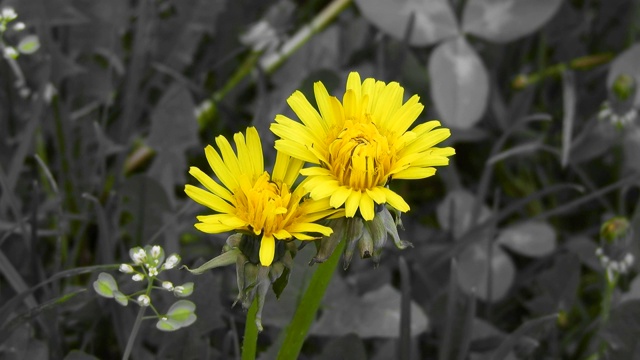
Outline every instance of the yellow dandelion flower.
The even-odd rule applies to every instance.
[[[206,233],[219,233],[233,231],[248,233],[261,237],[259,256],[261,266],[270,266],[274,259],[276,240],[315,240],[314,233],[329,236],[332,232],[331,228],[316,224],[315,221],[335,213],[328,200],[316,201],[302,198],[308,193],[300,186],[294,188],[294,183],[304,162],[278,151],[272,175],[264,171],[263,154],[260,138],[255,128],[249,127],[246,132],[246,137],[241,133],[235,133],[234,138],[236,153],[225,136],[217,136],[216,141],[219,152],[210,145],[205,148],[206,157],[210,166],[222,185],[215,181],[197,167],[191,167],[189,173],[201,183],[205,189],[190,185],[185,185],[185,192],[191,199],[213,210],[219,214],[197,216],[195,227]]]
[[[342,103],[335,97],[330,96],[321,81],[314,84],[315,98],[319,111],[315,109],[300,91],[296,91],[287,101],[302,123],[278,114],[270,130],[281,138],[276,141],[276,149],[297,158],[320,166],[302,169],[300,173],[306,176],[305,185],[313,199],[330,199],[330,205],[337,209],[344,205],[347,217],[354,217],[358,209],[364,220],[372,220],[375,215],[374,204],[388,204],[402,212],[409,211],[409,206],[402,197],[387,187],[391,179],[420,179],[435,175],[435,166],[449,165],[449,156],[456,154],[452,147],[439,148],[434,146],[451,136],[449,129],[440,128],[440,122],[435,120],[420,124],[409,130],[424,108],[416,94],[403,104],[404,89],[396,82],[386,83],[369,78],[361,82],[358,72],[352,72],[348,78]]]

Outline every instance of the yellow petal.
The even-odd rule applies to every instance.
[[[311,167],[305,168],[300,170],[300,174],[306,176],[326,176],[331,175],[331,172],[327,169],[321,167],[315,166],[316,167]]]
[[[388,124],[388,129],[398,134],[404,133],[415,121],[422,112],[424,107],[419,101],[419,96],[414,95],[399,109],[392,115],[393,121]]]
[[[262,266],[270,266],[273,260],[275,253],[275,239],[271,236],[263,236],[261,240],[259,254],[260,261]]]
[[[326,129],[328,129],[335,125],[338,114],[334,114],[334,108],[331,103],[331,98],[322,82],[314,82],[314,91],[316,102],[321,115],[326,125]]]
[[[373,220],[375,214],[374,210],[374,206],[372,198],[366,193],[362,193],[360,198],[360,202],[359,206],[360,212],[364,220],[368,221]]]
[[[299,118],[313,133],[324,134],[326,130],[326,125],[317,111],[309,102],[305,96],[299,91],[295,91],[286,101]]]
[[[237,229],[221,224],[220,224],[198,223],[197,223],[193,226],[197,229],[205,233],[219,233],[231,231]]]
[[[314,223],[297,223],[288,227],[288,231],[295,233],[314,233],[312,232],[320,233],[327,236],[331,234],[332,230],[331,228]]]
[[[346,85],[346,91],[352,90],[355,97],[355,100],[359,101],[361,97],[362,93],[361,88],[361,80],[360,76],[358,72],[351,72],[348,77]]]
[[[330,206],[335,207],[333,208],[338,208],[344,204],[347,199],[350,195],[352,191],[351,189],[345,186],[341,186],[331,195],[330,202]]]
[[[386,198],[385,194],[382,189],[382,187],[375,187],[371,189],[366,189],[367,194],[378,204],[382,204],[386,202]]]
[[[320,163],[319,159],[303,145],[294,142],[289,140],[281,139],[275,141],[275,146],[276,150],[283,152],[298,159],[311,163],[318,164]]]
[[[259,134],[255,127],[248,127],[246,133],[246,144],[249,151],[249,154],[254,166],[255,174],[262,174],[264,171],[264,164],[263,151]]]
[[[310,128],[296,121],[290,119],[282,115],[277,115],[275,119],[277,123],[272,123],[270,127],[271,131],[278,136],[284,139],[287,139],[310,147],[317,143],[317,144],[321,144],[322,140],[319,136],[324,134],[313,133]]]
[[[277,239],[282,240],[286,240],[292,238],[292,236],[289,231],[288,231],[284,229],[281,229],[274,233],[273,232],[273,236]]]
[[[402,197],[396,193],[385,187],[380,188],[384,193],[386,198],[386,202],[393,207],[401,212],[405,212],[409,211],[410,207]]]
[[[285,184],[287,184],[291,188],[298,177],[301,169],[305,163],[303,160],[293,158],[289,160],[289,164],[287,168],[287,171],[283,180]]]
[[[292,233],[293,236],[297,239],[303,241],[309,241],[316,240],[319,238],[317,237],[309,236],[309,235],[302,233]]]
[[[212,179],[197,167],[190,167],[189,173],[200,182],[203,186],[216,195],[230,202],[234,201],[233,200],[232,195],[227,189],[220,185]]]
[[[185,193],[192,199],[200,204],[218,212],[225,213],[235,213],[235,208],[221,198],[205,190],[199,188],[192,185],[185,185]]]
[[[352,191],[345,203],[345,213],[346,217],[354,217],[360,203],[361,193],[358,191]]]
[[[240,177],[243,172],[240,165],[237,157],[232,148],[230,143],[224,136],[220,135],[215,138],[215,141],[219,149],[225,164],[233,176],[236,178]]]
[[[231,214],[216,214],[212,215],[203,215],[197,216],[198,221],[209,224],[219,224],[227,226],[233,228],[242,228],[246,226],[247,222],[239,218],[235,215]]]
[[[415,167],[410,167],[397,173],[393,175],[393,179],[421,179],[432,176],[436,173],[436,169],[432,167],[425,168]]]
[[[337,180],[330,180],[322,183],[312,189],[311,190],[310,195],[313,199],[318,200],[330,196],[339,188],[339,184]]]
[[[210,144],[205,149],[205,154],[208,162],[215,174],[220,180],[228,189],[232,191],[238,187],[238,183],[235,177],[229,170],[219,154]]]
[[[403,149],[398,152],[398,156],[402,157],[408,154],[416,152],[421,152],[430,148],[446,139],[450,136],[450,130],[446,128],[440,128],[420,135],[413,141],[404,147]]]

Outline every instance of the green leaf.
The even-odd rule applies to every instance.
[[[475,292],[478,298],[487,301],[496,301],[500,300],[504,297],[514,281],[516,270],[512,260],[494,241],[492,244],[488,238],[482,241],[477,241],[466,247],[459,256],[458,261],[458,282],[462,289],[468,293]],[[488,267],[489,261],[491,271],[489,274]]]
[[[507,359],[510,352],[518,343],[518,341],[526,337],[543,338],[550,330],[557,320],[557,315],[553,314],[539,318],[530,320],[524,323],[504,340],[495,351],[490,358],[492,360],[498,360]]]
[[[185,152],[187,148],[198,145],[198,127],[194,112],[195,104],[190,93],[184,86],[175,84],[164,93],[151,115],[151,130],[148,140],[148,145],[157,151],[157,156],[147,173],[161,184],[169,198],[171,204],[175,203],[174,186],[185,184],[186,180],[184,174],[187,167]]]
[[[113,291],[113,296],[114,298],[119,304],[123,306],[127,306],[129,300],[127,296],[118,290],[114,290],[116,291]]]
[[[180,286],[174,288],[174,294],[179,297],[187,297],[191,295],[193,293],[194,289],[194,283],[192,282],[187,282]]]
[[[476,35],[486,40],[501,43],[512,41],[535,31],[548,21],[559,9],[562,0],[469,0],[465,7],[463,15],[463,32]]]
[[[39,50],[40,46],[40,42],[38,37],[35,35],[29,35],[20,40],[20,41],[17,48],[20,53],[27,54],[32,54]]]
[[[511,226],[501,231],[498,237],[497,242],[522,255],[533,257],[541,257],[552,253],[556,247],[556,235],[555,231],[548,223],[540,221],[528,221]]]
[[[462,129],[472,128],[483,116],[487,105],[489,92],[489,82],[486,68],[475,51],[468,43],[464,37],[456,37],[438,45],[431,55],[428,66],[430,79],[430,86],[433,100],[436,108],[446,126]]]
[[[163,214],[170,212],[171,207],[165,191],[161,186],[156,179],[143,175],[134,175],[126,180],[122,187],[123,195],[125,199],[123,209],[130,215],[128,220],[125,224],[125,228],[127,232],[136,242],[141,243],[148,241],[166,221],[163,217]]]
[[[475,223],[480,223],[487,219],[492,215],[492,211],[485,205],[481,205],[480,211],[477,219],[472,219],[472,212],[477,198],[471,193],[463,188],[458,190],[450,191],[442,202],[438,206],[436,212],[437,218],[440,225],[444,230],[452,231],[455,240],[461,236]]]
[[[273,282],[272,288],[276,296],[276,298],[280,298],[280,296],[287,285],[289,280],[290,272],[291,272],[289,268],[285,267],[282,274],[281,275],[275,282]]]
[[[412,13],[414,17],[411,34],[408,39],[409,44],[415,46],[426,46],[454,36],[458,33],[458,26],[453,12],[447,0],[399,0],[394,1],[382,0],[355,0],[356,4],[364,16],[381,30],[399,40],[405,40]]]
[[[320,360],[350,359],[351,360],[366,360],[367,358],[365,346],[363,340],[357,335],[352,333],[334,339],[328,342],[322,349],[322,353],[315,359]]]
[[[235,264],[238,254],[240,254],[240,250],[234,248],[208,261],[199,267],[195,269],[190,269],[186,266],[182,266],[184,268],[193,274],[199,275],[208,270],[219,267],[228,265]]]
[[[94,290],[100,295],[107,298],[114,298],[114,292],[118,290],[118,286],[113,276],[107,273],[102,272],[99,275],[97,280],[93,284]]]
[[[394,288],[389,283],[360,297],[339,277],[335,277],[330,285],[323,304],[325,309],[322,315],[311,329],[310,333],[323,336],[343,336],[353,332],[362,338],[399,338],[401,294]],[[416,303],[411,302],[411,332],[413,336],[423,333],[428,328],[428,319],[423,311]]]
[[[196,321],[197,317],[194,312],[196,307],[193,302],[186,300],[179,300],[170,307],[165,318],[162,318],[157,322],[156,326],[159,330],[166,331],[173,331],[191,325]]]

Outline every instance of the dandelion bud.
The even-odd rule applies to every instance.
[[[132,266],[128,264],[124,264],[124,263],[120,265],[119,270],[120,272],[129,274],[134,272],[134,270]]]
[[[151,301],[151,299],[146,295],[140,295],[137,299],[138,304],[143,307],[146,307],[150,305]]]

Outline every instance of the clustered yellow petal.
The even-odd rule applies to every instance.
[[[346,217],[354,217],[358,209],[364,220],[371,220],[375,217],[374,204],[388,204],[401,212],[409,211],[409,205],[401,196],[387,187],[391,179],[420,179],[435,175],[435,166],[449,165],[449,157],[456,153],[452,147],[434,147],[451,135],[449,129],[440,128],[440,122],[435,120],[422,123],[409,130],[424,108],[416,94],[403,103],[404,89],[397,82],[385,83],[369,77],[362,82],[357,71],[349,75],[342,102],[329,94],[321,81],[314,84],[315,99],[318,106],[317,111],[300,91],[296,91],[287,101],[301,123],[279,114],[270,130],[281,138],[276,141],[276,149],[293,157],[319,166],[302,169],[301,174],[307,176],[304,185],[314,200],[328,199],[331,206],[338,209],[344,205]]]
[[[204,149],[208,163],[221,184],[216,181],[197,167],[191,167],[189,173],[203,185],[204,189],[191,185],[185,185],[185,193],[195,201],[217,212],[217,214],[197,216],[199,223],[195,224],[196,228],[207,233],[218,233],[232,231],[251,233],[261,237],[259,257],[261,265],[268,266],[274,261],[275,240],[313,240],[318,237],[313,234],[331,235],[332,229],[314,222],[337,212],[329,205],[329,199],[320,200],[304,199],[307,192],[302,186],[293,186],[304,163],[281,152],[277,153],[275,165],[271,176],[264,169],[263,151],[259,135],[255,128],[249,127],[246,132],[246,137],[241,133],[234,134],[235,152],[228,140],[223,136],[219,136],[215,139],[219,152],[209,145]]]

